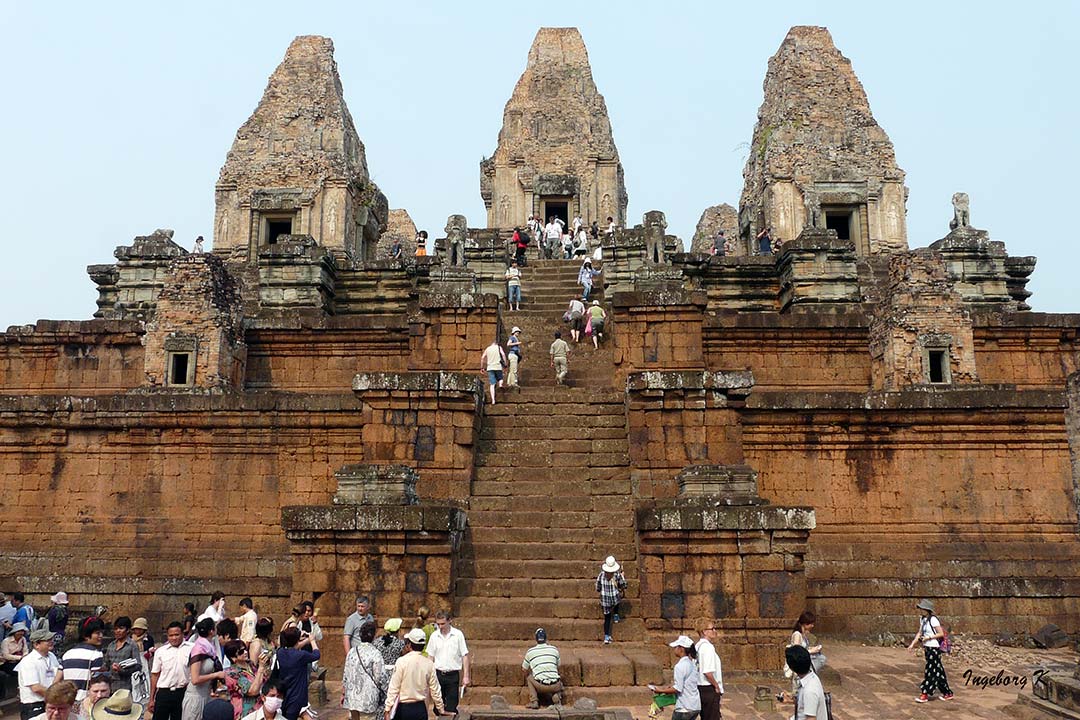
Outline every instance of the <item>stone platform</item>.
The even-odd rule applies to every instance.
[[[942,717],[952,720],[1002,720],[1008,718],[1035,720],[1051,716],[1025,713],[1017,698],[1032,698],[1032,673],[1041,668],[1068,666],[1076,663],[1076,654],[1066,650],[1031,651],[996,648],[993,660],[976,665],[962,655],[945,656],[945,666],[956,697],[953,701],[934,700],[924,705],[914,702],[922,676],[922,658],[899,647],[868,647],[852,642],[831,642],[824,638],[830,666],[839,674],[840,683],[826,675],[826,687],[833,695],[835,717],[839,720],[889,720]],[[483,710],[485,718],[490,718],[490,696],[497,691],[513,706],[505,717],[519,717],[526,713],[540,717],[555,716],[555,711],[524,711],[524,687],[520,687],[520,658],[527,648],[525,644],[501,645],[478,643],[469,647],[476,660],[474,675],[478,682],[492,682],[483,675],[493,670],[517,684],[498,688],[476,686],[467,691],[462,711]],[[790,717],[790,708],[755,711],[753,699],[759,686],[776,692],[788,686],[779,672],[768,674],[752,673],[724,672],[725,693],[721,707],[725,720],[779,720]],[[577,644],[558,645],[568,666],[590,667],[590,672],[603,673],[605,666],[612,680],[626,681],[626,661],[633,665],[633,645],[617,643],[612,646]],[[626,707],[635,720],[647,720],[650,694],[643,683],[572,688],[569,704],[582,697],[595,699],[600,707]],[[964,672],[969,669],[980,675],[995,675],[999,670],[1028,679],[1021,691],[1011,687],[992,686],[984,689],[965,683]],[[336,703],[320,711],[320,720],[345,720],[348,716]],[[340,698],[339,684],[330,682],[329,698]],[[649,668],[633,666],[645,676]],[[671,711],[665,711],[659,718],[669,720]],[[670,669],[664,669],[664,677],[670,680]]]

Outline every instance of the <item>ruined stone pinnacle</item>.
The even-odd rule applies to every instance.
[[[584,41],[576,28],[540,28],[529,51],[527,65],[505,107],[503,124],[494,156],[481,163],[481,195],[488,210],[488,227],[509,227],[522,224],[531,213],[551,214],[546,202],[568,204],[563,211],[572,216],[579,211],[586,221],[602,221],[610,215],[623,225],[628,201],[618,151],[615,145],[605,103],[594,82]]]
[[[768,64],[764,92],[744,172],[744,189],[740,205],[740,221],[744,238],[769,225],[783,242],[796,238],[804,226],[826,227],[828,212],[851,214],[850,232],[845,226],[840,235],[849,235],[860,254],[906,249],[904,172],[897,166],[892,142],[873,117],[864,88],[852,70],[851,62],[838,51],[826,27],[797,26],[791,29]]]

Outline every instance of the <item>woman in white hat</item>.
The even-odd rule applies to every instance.
[[[671,685],[660,687],[649,684],[648,688],[657,694],[673,694],[677,697],[671,720],[694,720],[701,712],[701,702],[697,684],[699,675],[696,660],[697,654],[692,640],[687,635],[681,635],[668,645],[673,648],[677,661],[673,668],[673,681]]]
[[[66,628],[68,622],[69,614],[68,606],[69,602],[67,594],[62,591],[56,593],[50,598],[53,605],[47,613],[46,617],[48,624],[48,629],[55,634],[54,642],[57,648],[62,647]]]
[[[522,358],[521,351],[522,344],[519,336],[522,330],[515,325],[511,330],[511,334],[507,342],[507,354],[509,367],[507,378],[507,386],[511,388],[515,388],[519,387],[518,368]]]
[[[600,602],[604,618],[604,644],[610,644],[612,640],[612,623],[618,621],[618,607],[623,592],[627,586],[627,582],[619,564],[613,556],[608,556],[602,566],[601,571],[596,580],[595,587],[600,597]]]
[[[936,690],[940,689],[943,700],[951,700],[954,696],[949,686],[944,668],[941,661],[941,640],[945,638],[944,629],[935,614],[932,601],[923,598],[915,607],[921,611],[920,626],[919,630],[909,646],[909,650],[914,649],[917,644],[921,643],[925,658],[924,678],[920,686],[921,693],[915,700],[919,703],[928,702]]]

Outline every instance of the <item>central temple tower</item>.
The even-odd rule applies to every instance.
[[[487,227],[508,228],[524,224],[529,215],[559,216],[567,221],[579,212],[588,223],[595,219],[603,225],[608,215],[624,226],[628,201],[623,174],[604,99],[595,86],[583,38],[577,28],[540,28],[533,42],[526,67],[505,107],[503,124],[494,156],[481,161],[480,190],[487,212]]]

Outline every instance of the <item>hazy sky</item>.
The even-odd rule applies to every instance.
[[[375,179],[395,207],[406,208],[420,227],[439,237],[448,214],[465,213],[473,226],[484,226],[478,162],[494,151],[505,103],[525,64],[528,49],[538,26],[579,26],[588,48],[597,87],[605,97],[626,176],[632,225],[650,208],[666,211],[670,231],[688,241],[703,208],[723,201],[736,205],[767,63],[792,24],[825,24],[866,88],[873,112],[894,143],[899,164],[907,172],[909,241],[922,247],[946,235],[954,191],[970,193],[972,222],[1006,244],[1011,255],[1038,255],[1031,303],[1037,311],[1080,311],[1076,295],[1077,233],[1065,211],[1076,204],[1079,163],[1076,28],[1080,21],[1080,3],[899,3],[783,2],[730,4],[714,2],[373,3],[219,2],[52,3],[0,1],[0,85],[5,108],[0,114],[0,195],[8,200],[7,254],[0,268],[0,328],[42,319],[90,318],[96,294],[84,266],[113,261],[112,249],[157,228],[174,228],[176,240],[190,249],[195,235],[212,236],[213,186],[236,131],[254,109],[269,78],[295,34],[332,36],[346,97]]]

